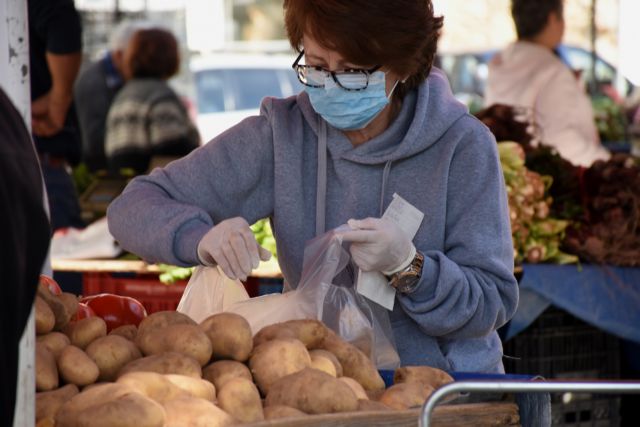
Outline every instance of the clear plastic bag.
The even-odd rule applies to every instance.
[[[250,299],[241,281],[230,279],[223,273],[219,267],[211,267],[199,266],[194,271],[180,300],[177,311],[186,314],[198,323],[213,314],[225,311],[236,302]]]
[[[357,274],[358,269],[352,263],[348,251],[343,247],[341,233],[345,228],[337,228],[309,241],[305,247],[303,269],[300,281],[296,289],[284,293],[254,298],[234,304],[226,310],[243,315],[249,322],[254,333],[267,325],[288,320],[304,318],[314,318],[322,321],[347,341],[355,345],[369,355],[379,369],[394,369],[400,365],[400,360],[397,352],[387,311],[377,304],[366,299],[356,292]]]

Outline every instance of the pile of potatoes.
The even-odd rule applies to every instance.
[[[445,372],[430,367],[403,367],[395,371],[394,385],[386,389],[384,382],[371,360],[356,347],[344,341],[318,320],[295,320],[268,326],[253,335],[248,322],[236,313],[221,313],[212,315],[199,324],[184,314],[171,311],[152,313],[137,326],[129,325],[115,329],[108,334],[104,321],[97,317],[74,321],[59,321],[48,300],[41,295],[36,302],[37,343],[36,348],[36,417],[38,426],[74,427],[91,426],[173,427],[226,426],[315,414],[377,410],[402,410],[421,405],[435,388],[452,380]]]

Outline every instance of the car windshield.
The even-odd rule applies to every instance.
[[[265,96],[288,97],[300,91],[301,86],[292,70],[288,69],[250,68],[246,69],[228,69],[206,70],[198,72],[195,77],[198,108],[199,114],[252,109],[258,109],[261,101]]]

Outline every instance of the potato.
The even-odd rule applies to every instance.
[[[151,372],[132,372],[118,378],[117,383],[125,385],[131,388],[137,392],[153,400],[162,404],[167,401],[177,398],[191,396],[189,392],[170,381],[164,375]]]
[[[70,340],[64,333],[60,332],[51,332],[47,334],[37,337],[37,343],[40,343],[44,346],[57,358],[62,350],[67,346],[70,345]]]
[[[62,292],[58,297],[65,307],[66,311],[69,316],[69,321],[77,314],[79,301],[77,296],[71,293]]]
[[[109,335],[119,335],[131,341],[135,341],[136,335],[137,337],[138,330],[136,326],[132,324],[123,325],[116,328],[109,332]]]
[[[44,418],[36,422],[36,427],[55,427],[55,419],[51,418]]]
[[[319,357],[317,356],[323,357],[329,360],[333,363],[336,373],[336,377],[343,377],[343,370],[342,366],[339,361],[334,354],[328,351],[320,349],[314,349],[309,352],[313,364],[314,356]]]
[[[211,316],[202,321],[200,325],[211,341],[213,350],[213,356],[217,359],[232,359],[240,362],[244,362],[248,359],[253,347],[253,341],[251,328],[247,320],[243,317],[234,313],[219,313]]]
[[[214,386],[211,382],[202,379],[190,377],[182,375],[172,374],[166,374],[163,376],[175,385],[184,390],[191,396],[205,399],[215,403],[216,397],[216,390]]]
[[[311,368],[319,370],[328,374],[334,377],[338,377],[334,363],[328,358],[322,355],[312,354],[310,352],[311,362]]]
[[[346,342],[339,337],[332,331],[329,330],[327,336],[322,343],[322,348],[334,354],[337,358],[342,366],[344,375],[352,378],[359,382],[365,390],[381,390],[385,388],[385,383],[372,361],[361,351],[351,344]]]
[[[136,342],[138,346],[146,356],[167,352],[179,352],[190,356],[197,360],[202,367],[208,363],[212,355],[212,344],[208,337],[198,325],[178,324],[174,324],[161,328],[157,328],[138,335]]]
[[[197,323],[185,314],[175,311],[159,311],[161,312],[156,312],[149,315],[142,320],[138,326],[138,335],[142,335],[153,330],[175,324],[180,324],[197,325]]]
[[[264,408],[264,414],[265,420],[272,420],[288,418],[303,417],[307,416],[307,414],[295,408],[283,405],[272,405]]]
[[[75,322],[71,322],[64,328],[64,332],[69,338],[72,344],[84,350],[90,343],[99,338],[106,336],[107,327],[105,321],[99,317],[88,317]]]
[[[392,410],[391,408],[381,402],[368,399],[358,399],[358,411],[387,411]]]
[[[405,366],[395,370],[394,375],[394,384],[413,382],[418,382],[433,387],[434,389],[446,384],[453,382],[453,378],[449,374],[442,370],[427,366]]]
[[[254,347],[268,341],[279,338],[292,338],[300,340],[309,350],[318,348],[327,335],[328,330],[322,322],[312,319],[301,319],[297,320],[292,320],[267,326],[260,330],[254,337]]]
[[[351,378],[347,377],[340,377],[339,380],[343,382],[349,386],[354,393],[357,399],[369,400],[369,399],[363,387],[355,380]]]
[[[64,403],[56,415],[56,427],[78,427],[76,420],[78,414],[97,405],[135,392],[133,389],[122,384],[111,383],[94,386],[87,390],[75,395]]]
[[[191,397],[186,397],[169,401],[164,404],[164,408],[166,412],[166,418],[165,427],[224,427],[236,424],[236,420],[228,414],[209,401],[203,399]]]
[[[125,365],[118,374],[118,377],[131,372],[154,372],[164,374],[175,374],[184,375],[195,378],[202,378],[202,370],[200,364],[196,360],[189,356],[180,353],[172,352],[168,352],[162,354],[154,355],[135,360]]]
[[[39,282],[37,291],[37,295],[41,297],[46,302],[53,313],[55,318],[54,330],[61,330],[71,319],[74,313],[70,310],[69,297],[61,297],[61,295],[56,295],[50,292],[47,286],[43,282]]]
[[[283,405],[290,406],[310,414],[315,414],[356,411],[358,406],[357,398],[349,386],[343,382],[323,372],[309,368],[300,371],[281,378],[271,385],[265,401],[266,406],[277,405]]]
[[[55,325],[55,317],[53,312],[47,303],[40,296],[36,295],[34,303],[35,316],[35,320],[36,334],[40,335],[48,333],[52,331]]]
[[[99,379],[102,381],[115,381],[120,370],[131,361],[141,358],[142,356],[140,352],[134,343],[119,335],[109,335],[97,339],[90,344],[86,349],[86,353],[96,364],[99,369]]]
[[[218,392],[218,406],[226,412],[241,422],[248,423],[256,422],[264,420],[264,416],[260,394],[253,382],[244,378],[233,378],[225,383],[223,387]]]
[[[411,383],[406,383],[396,384],[388,388],[382,395],[379,400],[382,403],[395,410],[405,410],[414,407],[418,407],[424,404],[424,403],[434,390],[431,386],[425,385],[419,382],[413,382]]]
[[[216,390],[220,390],[226,382],[234,378],[244,378],[252,381],[253,378],[247,366],[239,362],[230,360],[224,360],[212,363],[203,369],[203,378],[208,381],[214,384]]]
[[[40,343],[36,343],[35,361],[36,371],[36,391],[49,391],[58,387],[59,380],[57,368],[55,359],[53,355],[45,346]]]
[[[165,422],[165,413],[164,409],[161,405],[146,397],[137,393],[130,393],[91,407],[84,410],[77,414],[76,423],[77,427],[115,427],[163,427]]]
[[[95,382],[99,376],[100,372],[96,363],[83,351],[74,345],[68,345],[61,353],[57,360],[58,370],[62,379],[67,383],[74,384],[78,386],[84,386]]]
[[[55,419],[57,412],[63,404],[74,396],[80,392],[77,386],[72,383],[51,391],[36,393],[36,420],[37,422],[44,419]]]
[[[267,395],[271,385],[282,377],[292,374],[310,366],[311,360],[307,350],[303,343],[297,339],[275,339],[264,343],[254,348],[254,350],[249,362],[249,366],[256,383],[263,395]]]

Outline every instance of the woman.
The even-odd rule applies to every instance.
[[[109,111],[107,120],[105,150],[109,169],[115,171],[129,167],[139,174],[147,172],[153,157],[181,157],[199,146],[199,137],[196,129],[190,120],[186,109],[177,95],[166,82],[179,70],[179,55],[177,41],[170,32],[157,28],[149,28],[136,31],[124,52],[123,65],[123,72],[126,84],[118,93]]]
[[[431,69],[442,18],[435,18],[430,0],[389,2],[385,0],[285,0],[285,21],[291,45],[301,52],[294,65],[306,91],[287,99],[264,99],[259,116],[246,119],[181,160],[132,182],[108,210],[111,231],[124,247],[150,260],[183,265],[218,264],[229,276],[244,279],[267,253],[254,240],[248,225],[261,218],[271,217],[281,266],[286,282],[294,288],[300,279],[305,242],[317,234],[348,222],[354,231],[345,233],[354,261],[362,270],[385,272],[398,290],[394,310],[389,314],[402,364],[430,365],[448,370],[502,372],[501,344],[495,330],[511,317],[517,304],[517,285],[512,273],[513,255],[506,197],[495,141],[489,132],[455,100],[441,71]],[[396,192],[426,215],[412,243],[394,224],[379,218]]]

